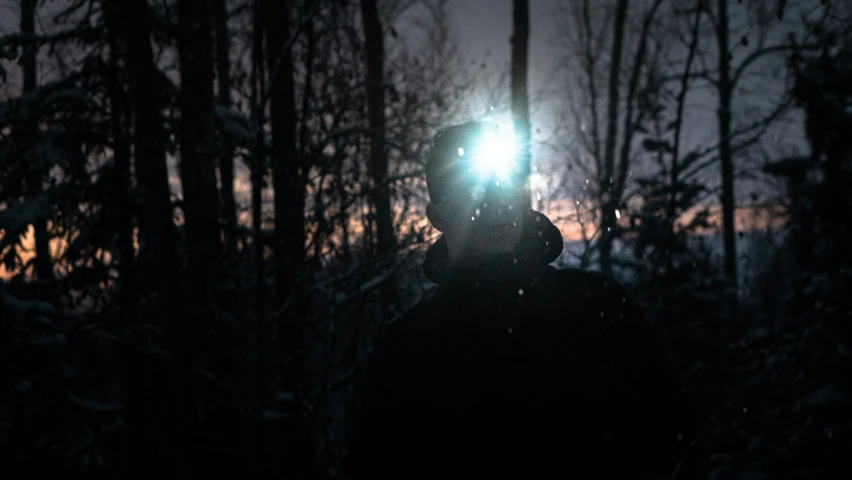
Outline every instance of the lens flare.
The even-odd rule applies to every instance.
[[[505,181],[509,180],[516,167],[517,145],[511,128],[500,127],[496,131],[486,131],[479,141],[475,152],[472,157],[473,168],[482,180],[492,177]]]

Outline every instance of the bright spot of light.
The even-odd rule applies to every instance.
[[[479,140],[476,151],[472,156],[474,169],[483,179],[494,175],[499,179],[508,180],[514,168],[517,154],[517,147],[511,127],[499,127],[496,131],[487,130]]]
[[[616,208],[615,213],[616,219],[620,219],[621,217],[620,211],[617,209]]]
[[[463,156],[464,154],[464,149],[460,147],[458,149],[458,156]]]

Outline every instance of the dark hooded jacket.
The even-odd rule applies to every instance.
[[[348,478],[639,478],[648,475],[670,476],[684,452],[693,432],[690,411],[664,358],[621,285],[601,274],[573,269],[556,269],[548,264],[559,256],[563,245],[559,231],[543,214],[529,212],[522,238],[514,252],[477,266],[451,265],[445,240],[439,239],[429,250],[423,267],[428,277],[440,286],[381,333],[369,359],[347,467]]]

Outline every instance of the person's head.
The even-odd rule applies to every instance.
[[[451,258],[476,261],[487,256],[511,252],[520,240],[525,215],[523,209],[524,188],[517,168],[518,148],[513,141],[512,132],[490,123],[470,122],[440,130],[433,141],[426,166],[426,176],[430,202],[427,208],[427,215],[433,226],[445,235]]]

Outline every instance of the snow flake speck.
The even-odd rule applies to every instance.
[[[523,296],[524,292],[523,289],[519,289],[518,292],[520,296]]]

